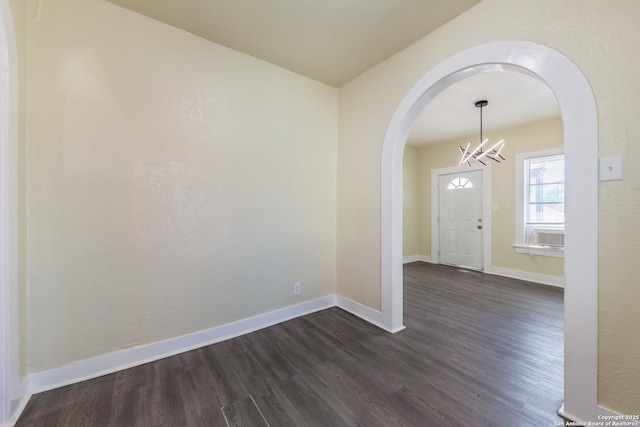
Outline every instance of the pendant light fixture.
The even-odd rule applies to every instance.
[[[480,159],[486,158],[490,159],[498,163],[502,160],[507,160],[500,154],[505,144],[504,140],[501,140],[486,150],[482,150],[489,138],[483,139],[483,124],[482,109],[489,104],[487,100],[482,100],[475,102],[475,107],[480,108],[480,145],[472,151],[470,151],[472,142],[469,142],[465,149],[461,146],[459,147],[462,154],[459,165],[465,164],[471,166],[471,161],[475,160],[483,165],[487,164]]]

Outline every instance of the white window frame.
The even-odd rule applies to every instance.
[[[525,165],[528,160],[543,157],[555,156],[564,154],[564,147],[556,148],[524,153],[520,153],[515,156],[516,166],[516,203],[515,210],[516,214],[515,223],[515,243],[512,245],[517,253],[524,253],[532,256],[541,255],[539,256],[564,257],[564,247],[544,247],[533,245],[528,245],[526,241],[525,230],[525,196],[527,193],[525,177]],[[552,228],[558,230],[557,226]]]

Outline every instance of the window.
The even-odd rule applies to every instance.
[[[516,180],[518,187],[516,191],[516,200],[518,204],[516,208],[516,241],[514,245],[517,252],[526,253],[533,255],[563,256],[564,243],[564,157],[561,149],[521,154],[516,157],[517,167],[517,173]]]
[[[473,183],[468,179],[463,177],[459,177],[454,179],[448,184],[447,189],[448,190],[455,190],[462,189],[473,188]]]
[[[526,226],[544,225],[564,226],[564,155],[534,158],[525,160],[526,186]]]

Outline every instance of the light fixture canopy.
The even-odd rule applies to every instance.
[[[507,160],[502,156],[501,152],[505,144],[504,139],[494,144],[489,148],[485,150],[484,149],[485,144],[489,141],[488,138],[483,140],[483,108],[488,105],[488,100],[480,100],[475,103],[475,107],[480,108],[480,142],[477,148],[472,151],[470,151],[472,143],[471,140],[464,149],[462,146],[459,147],[462,154],[459,165],[465,164],[471,166],[471,161],[473,160],[477,161],[483,165],[487,164],[481,159],[486,158],[490,159],[498,163],[502,160]]]

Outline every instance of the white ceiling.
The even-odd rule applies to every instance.
[[[408,145],[415,147],[462,138],[469,138],[474,142],[479,142],[480,120],[480,109],[474,106],[477,100],[487,100],[488,104],[483,110],[483,134],[508,129],[527,124],[559,117],[561,113],[553,92],[546,85],[536,78],[516,71],[496,71],[478,74],[465,79],[447,88],[430,102],[413,125],[407,140]]]
[[[409,45],[480,2],[480,0],[175,0],[107,0],[113,3],[212,41],[325,83],[338,87]],[[532,77],[510,71],[481,74],[464,80],[442,92],[426,108],[415,124],[408,138],[409,145],[418,146],[479,134],[479,111],[474,105],[476,100],[487,99],[489,104],[484,110],[484,128],[488,132],[560,116],[554,96],[547,87]]]
[[[339,86],[386,59],[478,3],[482,0],[108,0],[119,5],[222,45],[334,86]]]

